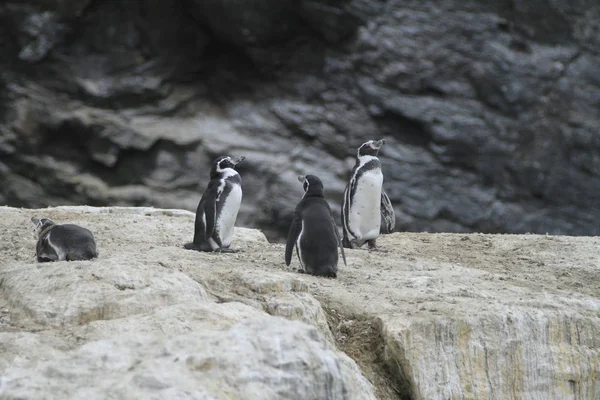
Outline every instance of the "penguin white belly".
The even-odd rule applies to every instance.
[[[235,223],[242,199],[242,190],[240,185],[233,185],[227,197],[224,199],[224,203],[222,207],[221,212],[217,221],[218,233],[221,239],[222,245],[226,249],[231,243]]]
[[[383,179],[383,175],[380,169],[376,169],[364,173],[358,180],[351,206],[349,212],[349,225],[351,229],[356,235],[361,235],[356,238],[362,241],[374,239],[379,237],[381,220],[380,214],[381,194]]]

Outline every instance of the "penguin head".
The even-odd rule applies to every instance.
[[[367,155],[373,156],[377,156],[379,150],[385,143],[385,139],[382,139],[378,141],[371,140],[364,143],[358,148],[357,157],[359,157]]]
[[[313,175],[309,175],[303,176],[298,176],[298,180],[303,183],[303,188],[305,192],[305,196],[309,195],[310,196],[323,196],[323,192],[324,190],[323,185],[321,181],[317,176]]]
[[[39,237],[40,233],[46,229],[46,228],[55,224],[51,219],[45,218],[38,218],[34,216],[30,220],[36,225],[35,228],[35,234]]]
[[[234,169],[237,164],[245,159],[245,156],[234,157],[226,156],[221,156],[214,160],[210,175],[213,176],[217,176],[222,173],[227,169]]]

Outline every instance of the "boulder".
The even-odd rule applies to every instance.
[[[371,386],[360,373],[356,365],[319,336],[315,328],[308,325],[266,316],[252,318],[224,329],[205,325],[187,334],[154,335],[135,331],[127,334],[114,335],[109,338],[90,342],[48,361],[41,362],[34,368],[11,368],[3,394],[3,398],[14,399],[26,397],[103,399],[109,397],[125,399],[160,398],[213,399],[232,398],[278,399],[282,398],[323,399],[375,399]]]

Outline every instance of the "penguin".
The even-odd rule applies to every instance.
[[[371,250],[378,250],[376,240],[381,233],[391,233],[395,228],[395,214],[389,197],[382,188],[383,178],[380,161],[377,156],[379,150],[385,143],[385,139],[377,141],[371,140],[364,143],[358,148],[356,162],[352,171],[351,178],[345,189],[342,208],[343,245],[348,248],[359,248],[366,242]]]
[[[36,226],[36,234],[38,238],[36,249],[37,262],[70,261],[89,260],[98,257],[98,252],[93,234],[87,229],[77,225],[71,224],[55,224],[51,219],[32,217],[31,220]]]
[[[209,183],[200,200],[196,212],[193,242],[185,244],[184,248],[191,250],[203,251],[236,252],[230,248],[235,223],[242,199],[241,177],[235,168],[238,163],[244,160],[244,156],[237,157],[221,156],[214,160],[210,173]]]
[[[336,278],[337,274],[338,256],[337,248],[340,247],[344,265],[347,265],[344,251],[336,224],[328,202],[324,199],[324,190],[322,182],[317,176],[308,175],[306,176],[298,176],[298,180],[303,183],[303,187],[305,192],[301,200],[296,206],[292,223],[288,234],[285,253],[285,262],[288,267],[291,261],[293,248],[296,247],[297,256],[305,272],[313,275]]]

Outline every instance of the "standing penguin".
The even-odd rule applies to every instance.
[[[342,208],[343,246],[349,248],[359,248],[367,241],[370,250],[377,250],[376,241],[381,232],[390,233],[395,229],[395,214],[391,202],[382,187],[383,181],[383,175],[381,169],[381,164],[377,156],[379,149],[386,143],[384,139],[377,141],[370,140],[364,143],[358,148],[356,162],[352,172],[351,178],[345,190]],[[383,230],[381,224],[382,218],[384,222]]]
[[[54,223],[51,219],[32,217],[31,220],[36,226],[36,233],[38,237],[36,248],[37,262],[68,261],[88,260],[98,256],[98,253],[93,235],[89,230],[80,226],[72,224],[65,224],[59,225]]]
[[[344,263],[346,266],[346,259],[339,235],[330,207],[324,197],[322,181],[316,176],[308,175],[306,176],[298,176],[298,180],[303,183],[305,194],[296,207],[292,224],[289,231],[286,244],[285,259],[286,265],[290,265],[293,249],[295,245],[299,260],[306,272],[317,276],[336,277],[338,260],[337,248],[340,247]]]
[[[202,196],[197,208],[195,220],[195,229],[193,242],[183,245],[187,249],[201,251],[235,252],[229,248],[232,239],[235,223],[242,199],[241,177],[234,167],[246,157],[243,156],[237,157],[221,156],[214,161],[210,173],[210,180],[206,189]]]

